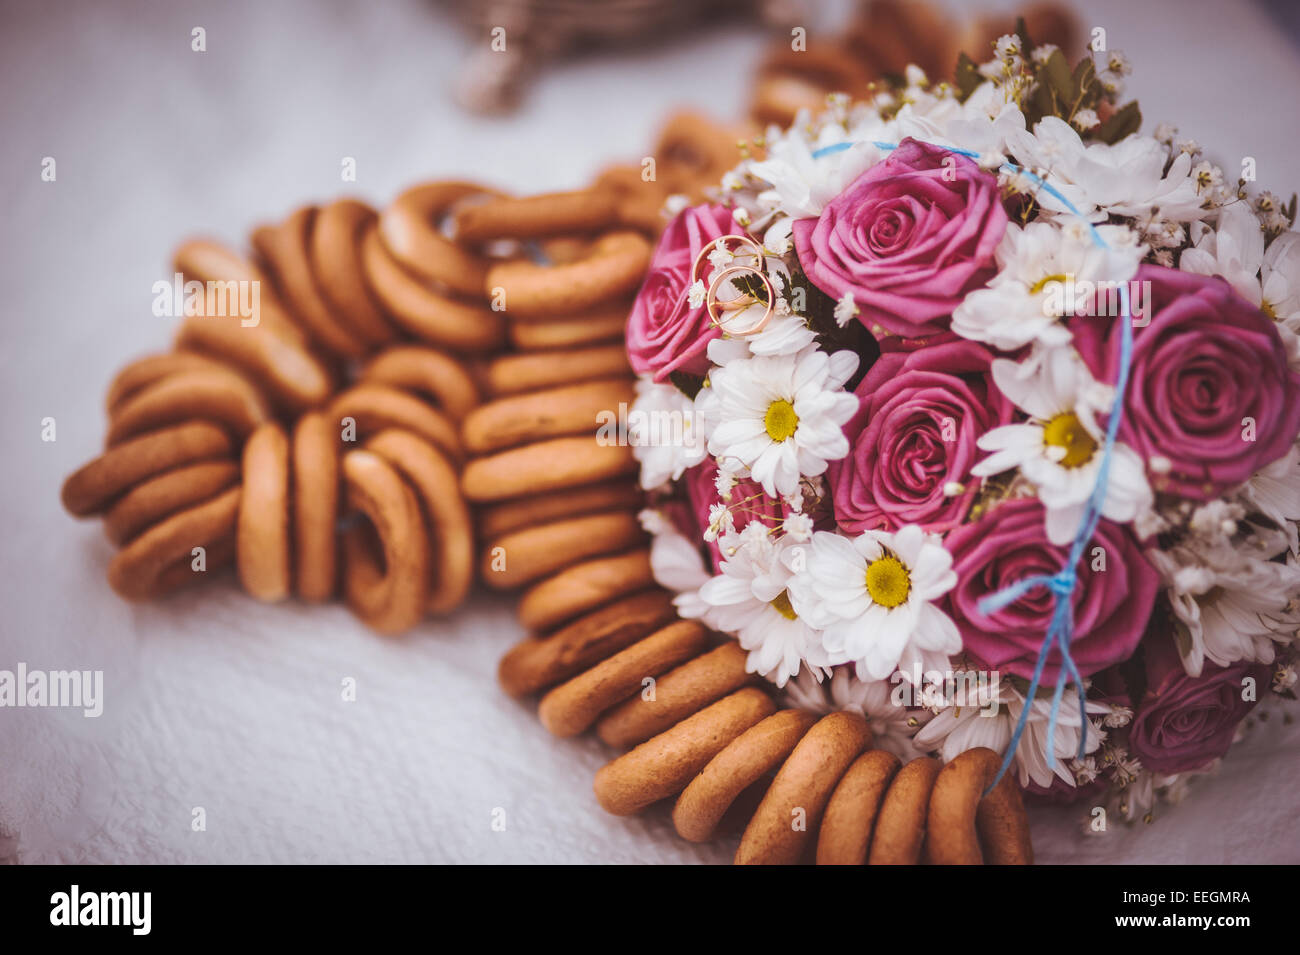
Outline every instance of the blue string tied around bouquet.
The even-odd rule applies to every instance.
[[[1079,703],[1080,739],[1076,758],[1081,761],[1086,757],[1089,725],[1084,683],[1069,650],[1074,628],[1073,599],[1078,582],[1077,568],[1100,520],[1108,486],[1110,467],[1124,408],[1125,395],[1129,379],[1133,344],[1129,287],[1127,282],[1120,284],[1120,359],[1113,403],[1107,423],[1101,461],[1096,481],[1063,566],[1054,574],[1029,576],[979,600],[978,608],[986,617],[1016,602],[1032,590],[1045,587],[1055,598],[1053,613],[1041,646],[1023,707],[997,773],[985,793],[1000,782],[1014,759],[1053,646],[1058,650],[1061,662],[1049,713],[1047,755],[1049,768],[1056,766],[1055,733],[1064,691],[1069,682],[1075,683]],[[1086,224],[1092,243],[1108,251],[1113,250],[1099,232],[1059,190],[1037,175],[1016,164],[1005,160],[998,169],[1024,176]],[[814,159],[850,149],[856,143],[842,142],[818,149],[812,155]],[[980,154],[970,150],[936,144],[928,144],[978,161]],[[881,151],[894,150],[899,144],[872,142]]]

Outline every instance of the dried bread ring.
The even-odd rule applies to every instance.
[[[692,842],[704,842],[711,838],[725,814],[741,793],[781,765],[816,721],[816,715],[806,710],[786,709],[772,714],[749,728],[716,754],[680,794],[673,811],[673,823],[679,835]]]
[[[235,319],[234,324],[246,332],[253,328],[271,329],[287,341],[302,347],[308,346],[308,338],[303,329],[290,318],[283,304],[279,301],[267,276],[257,264],[222,243],[204,239],[194,239],[182,243],[173,255],[174,269],[187,281],[198,281],[209,287],[215,283],[245,283],[258,290],[258,315],[249,317],[250,325],[243,325],[243,316],[206,315],[207,300],[206,289],[202,302],[203,310],[196,317],[215,319],[223,317]]]
[[[108,582],[118,594],[128,600],[147,600],[175,587],[175,575],[169,572],[178,562],[189,559],[195,547],[205,547],[234,532],[241,493],[240,487],[234,487],[201,504],[176,513],[140,534],[114,557],[108,568]]]
[[[724,748],[748,729],[775,712],[776,706],[764,691],[756,687],[746,687],[705,708],[602,767],[594,778],[594,790],[600,805],[614,815],[630,815],[679,792]]]
[[[642,549],[613,556],[586,561],[568,568],[528,589],[519,602],[517,616],[521,624],[531,630],[549,629],[616,599],[649,587],[654,583],[648,550]]]
[[[135,485],[114,503],[103,516],[106,534],[115,545],[122,546],[149,527],[176,512],[203,503],[240,480],[240,468],[235,461],[226,458],[204,461],[172,469]]]
[[[178,330],[175,342],[176,349],[218,358],[256,381],[275,401],[294,412],[317,407],[326,401],[333,390],[333,378],[326,366],[304,346],[283,336],[281,332],[264,327],[241,328],[238,319],[192,316],[185,319]]]
[[[485,453],[549,438],[575,434],[596,434],[603,413],[618,415],[619,407],[630,405],[635,399],[635,390],[629,378],[617,378],[592,381],[498,399],[477,408],[463,420],[461,430],[464,446],[472,453]]]
[[[542,354],[527,354],[505,355],[494,359],[487,365],[486,376],[489,395],[495,397],[532,391],[552,386],[603,378],[623,376],[631,372],[625,346],[620,344],[576,349]]]
[[[666,673],[656,681],[653,697],[648,699],[642,693],[632,696],[605,712],[596,723],[596,734],[609,746],[628,748],[641,743],[708,705],[754,681],[756,676],[746,671],[747,653],[735,641],[728,641],[712,650],[700,655]]]
[[[462,295],[482,296],[484,280],[491,263],[490,259],[464,247],[440,232],[439,223],[456,205],[473,196],[502,196],[499,192],[474,183],[446,181],[419,185],[402,192],[380,215],[378,229],[384,248],[394,261],[423,280],[437,283]]]
[[[642,280],[650,261],[651,249],[649,241],[640,232],[621,230],[604,234],[594,242],[588,254],[580,260],[562,265],[548,266],[520,259],[499,262],[489,269],[484,290],[490,297],[498,289],[504,290],[506,310],[512,319],[551,319],[556,316],[578,314],[633,291]]]
[[[736,864],[795,864],[801,861],[833,790],[848,767],[870,742],[871,734],[867,722],[861,715],[848,711],[838,711],[821,718],[796,746],[779,771],[746,828],[735,858]],[[802,810],[804,826],[797,827],[792,823]]]
[[[1012,774],[1007,773],[987,795],[983,793],[996,776],[1002,758],[990,748],[978,747],[960,753],[945,765],[935,779],[928,806],[925,857],[931,864],[952,865],[1028,865],[1034,862],[1028,824],[1019,789]]]
[[[637,486],[631,482],[618,480],[543,493],[509,500],[485,506],[478,511],[478,526],[480,534],[488,539],[572,516],[595,514],[611,510],[623,510],[635,512],[644,505],[644,496]]]
[[[635,643],[656,629],[676,619],[671,594],[656,589],[636,594],[610,604],[561,628],[548,636],[527,638],[513,647],[500,659],[497,679],[507,694],[516,698],[529,695],[566,680]]]
[[[357,438],[364,438],[387,428],[398,428],[413,432],[428,441],[453,460],[459,463],[463,458],[458,430],[446,414],[411,394],[384,385],[362,382],[340,393],[329,404],[327,413],[335,424],[341,427],[342,420],[349,417],[355,421]]]
[[[183,424],[165,428],[121,442],[70,475],[63,484],[61,496],[64,507],[75,516],[87,516],[99,512],[134,485],[173,468],[230,454],[234,446],[229,435],[220,427],[207,421],[190,421]]]
[[[845,773],[827,803],[818,836],[816,861],[818,865],[865,865],[879,808],[891,781],[902,764],[898,757],[884,750],[871,750],[858,757]]]
[[[658,176],[670,192],[695,192],[700,183],[710,188],[716,185],[725,172],[735,167],[742,158],[737,142],[746,134],[743,129],[724,126],[711,118],[692,111],[682,111],[672,115],[662,128],[653,152],[658,159]]]
[[[506,329],[503,315],[484,306],[454,299],[431,288],[397,262],[383,245],[376,228],[366,230],[362,240],[362,259],[369,286],[395,322],[413,336],[434,345],[467,352],[481,352],[497,349],[505,341]],[[482,298],[483,290],[480,285],[473,291]]]
[[[296,411],[320,405],[333,390],[332,372],[309,350],[306,335],[286,314],[272,292],[271,284],[254,265],[223,246],[202,239],[185,243],[175,252],[174,268],[183,275],[205,282],[245,281],[258,283],[258,315],[256,325],[245,326],[240,316],[190,315],[182,322],[176,337],[176,348],[215,357],[247,374],[284,407]]]
[[[872,865],[914,865],[920,863],[925,837],[928,806],[933,784],[941,765],[938,760],[927,757],[921,757],[909,761],[898,770],[881,804],[877,816],[868,861]]]
[[[358,449],[343,454],[342,470],[347,508],[368,517],[371,528],[360,524],[349,527],[344,536],[344,590],[347,603],[367,625],[384,634],[399,634],[415,626],[422,618],[427,604],[430,558],[424,523],[416,496],[391,464],[374,452]],[[372,550],[375,536],[382,554],[382,559]]]
[[[431,444],[414,433],[398,429],[385,429],[366,442],[365,447],[388,461],[415,490],[422,506],[430,539],[432,575],[426,609],[431,614],[445,614],[458,607],[468,594],[474,578],[474,547],[472,523],[468,508],[460,494],[458,476],[451,462]]]
[[[121,404],[144,388],[172,375],[184,372],[226,367],[219,362],[196,353],[178,352],[169,352],[146,356],[131,362],[119,371],[110,384],[105,399],[105,406],[111,416]]]
[[[710,638],[705,628],[695,621],[680,620],[657,631],[548,692],[541,700],[538,711],[539,720],[552,734],[563,737],[575,736],[589,728],[603,711],[641,690],[645,678],[659,676],[678,664],[699,654],[707,647]]]
[[[378,214],[365,203],[352,199],[341,199],[321,207],[317,212],[309,238],[309,257],[312,274],[322,296],[337,315],[345,316],[350,329],[373,346],[387,345],[397,337],[397,330],[385,315],[367,281],[361,255],[361,242],[368,228],[373,230]]]
[[[455,234],[458,241],[474,243],[492,239],[527,239],[598,231],[616,223],[618,210],[616,199],[610,192],[600,189],[588,189],[577,191],[543,194],[519,198],[503,197],[468,206],[455,215]]]
[[[336,526],[339,512],[340,490],[339,443],[337,431],[328,416],[321,412],[310,412],[300,417],[294,428],[291,447],[293,484],[292,521],[295,567],[295,592],[302,599],[316,603],[329,599],[335,592],[338,575],[338,550]]]
[[[235,535],[232,531],[216,538],[203,546],[205,552],[202,569],[194,568],[195,558],[191,553],[187,553],[175,560],[159,573],[154,583],[151,598],[163,597],[197,583],[215,571],[222,570],[234,563],[235,555]]]
[[[620,301],[613,306],[600,308],[587,315],[569,319],[542,322],[524,321],[511,322],[509,329],[510,340],[514,347],[524,351],[541,351],[549,349],[569,349],[623,340],[629,307]]]
[[[480,578],[495,589],[511,589],[528,584],[583,559],[625,551],[647,540],[635,513],[615,511],[581,515],[515,531],[493,540],[485,547],[480,563]]]
[[[242,465],[243,480],[236,539],[238,575],[245,590],[256,599],[268,602],[280,601],[289,595],[291,583],[290,553],[290,457],[288,438],[279,423],[269,422],[255,429],[243,448]]]
[[[306,206],[294,211],[281,225],[260,227],[251,232],[251,243],[268,266],[277,289],[294,317],[303,325],[312,340],[334,355],[353,360],[362,356],[369,350],[369,342],[350,327],[335,313],[318,286],[310,261],[309,243],[316,216],[316,207]]]
[[[645,168],[639,164],[620,164],[604,169],[596,180],[596,188],[602,189],[614,196],[617,204],[617,219],[621,225],[655,234],[662,230],[667,221],[664,208],[671,191],[667,182],[660,179],[657,174],[653,179],[644,178]]]
[[[601,445],[588,436],[555,438],[500,452],[468,462],[462,475],[462,488],[467,499],[478,502],[506,500],[527,494],[561,489],[599,482],[632,473],[638,465],[629,446]]]
[[[169,376],[141,389],[118,405],[110,420],[106,442],[111,447],[146,432],[192,420],[208,420],[223,426],[236,438],[243,439],[270,417],[271,412],[258,390],[240,375],[224,367],[182,372]]]
[[[361,371],[359,379],[364,382],[372,382],[419,393],[430,398],[453,419],[459,421],[472,411],[480,402],[479,390],[472,376],[464,368],[462,363],[435,349],[416,345],[398,345],[386,349],[370,360]]]

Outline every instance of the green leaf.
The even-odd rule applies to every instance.
[[[1064,117],[1065,112],[1070,109],[1077,94],[1075,86],[1067,60],[1060,50],[1055,50],[1037,74],[1041,83],[1050,89],[1058,107],[1055,115]]]
[[[1018,16],[1015,25],[1015,33],[1019,37],[1021,44],[1021,54],[1024,59],[1028,60],[1034,48],[1034,44],[1029,36],[1025,20],[1023,16]]]
[[[689,399],[693,400],[704,385],[704,377],[680,371],[669,372],[669,381]]]
[[[759,302],[768,303],[768,288],[757,274],[750,272],[729,275],[727,280],[743,294],[747,295]]]
[[[954,78],[954,85],[959,94],[958,99],[964,102],[982,82],[975,62],[964,52],[960,52],[958,58]]]
[[[1138,131],[1141,125],[1141,115],[1137,101],[1130,101],[1112,115],[1098,127],[1092,137],[1108,144],[1113,144],[1133,133]]]
[[[1094,108],[1102,90],[1096,78],[1095,65],[1090,57],[1084,56],[1076,65],[1071,75],[1071,87],[1070,100],[1072,104],[1078,98],[1080,108]]]

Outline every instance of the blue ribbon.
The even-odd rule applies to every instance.
[[[1056,574],[1028,577],[980,600],[979,609],[986,617],[1012,604],[1032,590],[1043,586],[1055,596],[1054,612],[1040,648],[1024,706],[998,771],[985,793],[989,791],[1004,777],[1018,747],[1052,647],[1059,648],[1061,660],[1049,715],[1047,758],[1050,766],[1055,767],[1055,730],[1066,682],[1074,681],[1078,692],[1081,732],[1077,759],[1084,760],[1086,753],[1088,722],[1084,683],[1069,651],[1074,626],[1072,598],[1077,585],[1077,567],[1099,523],[1106,495],[1113,450],[1123,415],[1125,393],[1129,380],[1133,338],[1128,284],[1120,287],[1121,323],[1120,360],[1114,399],[1107,425],[1101,463],[1093,490],[1089,498],[1065,563]],[[1037,175],[1007,160],[999,170],[1023,175],[1061,203],[1070,212],[1082,220],[1083,216],[1060,191]],[[818,149],[812,155],[814,159],[848,150],[856,143],[841,142]],[[1093,224],[1084,220],[1094,243],[1104,249],[1112,249]],[[976,160],[980,155],[974,151],[930,144]],[[898,144],[872,142],[876,148],[887,151],[897,148]]]

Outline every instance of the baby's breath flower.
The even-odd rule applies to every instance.
[[[1031,60],[1040,65],[1046,64],[1052,55],[1060,48],[1053,44],[1042,44],[1034,48],[1031,54]]]
[[[671,195],[666,199],[664,208],[670,216],[674,216],[690,206],[690,197],[684,194],[679,193]]]
[[[1095,110],[1089,109],[1079,109],[1070,120],[1077,130],[1086,131],[1091,129],[1099,124],[1100,120]]]
[[[995,54],[1000,61],[1007,62],[1020,56],[1022,49],[1019,36],[1015,34],[1004,34],[996,40],[994,44]]]
[[[846,292],[842,298],[838,301],[834,309],[833,314],[838,326],[842,328],[846,326],[850,320],[856,316],[859,312],[851,292]]]
[[[790,539],[799,542],[805,542],[811,539],[813,531],[813,520],[809,515],[801,513],[795,513],[786,516],[782,523],[782,530]]]
[[[1191,173],[1196,182],[1198,193],[1203,194],[1216,190],[1223,185],[1223,171],[1218,167],[1213,165],[1207,161],[1202,161],[1192,168]]]
[[[699,308],[704,302],[707,294],[707,290],[703,280],[698,280],[688,289],[688,301],[691,308]]]

